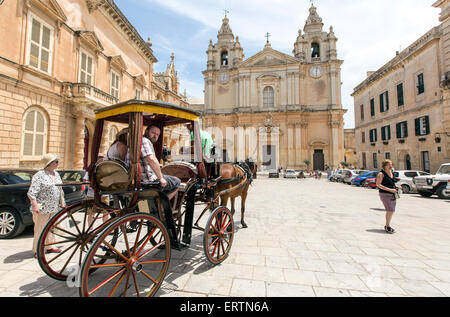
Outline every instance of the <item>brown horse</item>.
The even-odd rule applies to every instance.
[[[234,187],[235,189],[228,191],[221,195],[221,199],[220,206],[227,206],[228,201],[229,197],[231,201],[231,212],[234,216],[235,210],[234,203],[236,197],[241,197],[241,223],[244,228],[248,228],[244,220],[245,204],[247,196],[248,189],[252,181],[253,173],[245,162],[242,162],[237,164],[223,164],[220,168],[220,175],[222,179],[217,185],[216,192],[219,192],[229,190]]]

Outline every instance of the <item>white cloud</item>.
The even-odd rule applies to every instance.
[[[314,2],[319,14],[322,18],[326,32],[331,24],[338,39],[338,58],[343,59],[342,72],[342,105],[349,110],[345,117],[346,127],[354,127],[353,99],[350,95],[355,87],[366,77],[366,72],[376,70],[393,58],[396,50],[404,49],[433,27],[439,24],[438,18],[439,10],[432,7],[434,0],[427,1],[419,0],[323,0]],[[202,77],[197,75],[197,82],[187,64],[193,61],[206,58],[205,52],[212,29],[216,35],[226,8],[229,12],[230,25],[234,34],[239,36],[247,59],[263,48],[265,41],[264,34],[269,31],[272,48],[291,54],[298,30],[302,29],[309,13],[310,1],[286,0],[164,0],[145,0],[150,4],[158,4],[182,16],[200,23],[204,27],[193,36],[186,36],[186,43],[172,43],[163,37],[161,46],[180,48],[187,45],[194,38],[196,42],[203,42],[203,49],[193,56],[184,56],[182,52],[177,51],[177,67],[185,66],[183,74],[188,74],[190,78],[179,77],[182,84],[193,97],[203,97],[203,84]],[[206,66],[201,69],[196,70],[199,74]],[[177,21],[168,21],[169,24]],[[212,38],[214,43],[217,38]]]

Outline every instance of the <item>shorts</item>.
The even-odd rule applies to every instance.
[[[166,195],[169,194],[170,194],[177,190],[181,182],[182,181],[178,178],[174,176],[167,175],[163,175],[164,179],[167,181],[167,185],[166,186],[162,188],[162,193],[163,191]]]
[[[386,210],[386,211],[393,212],[395,211],[396,205],[396,200],[393,193],[389,193],[379,192],[380,198]]]

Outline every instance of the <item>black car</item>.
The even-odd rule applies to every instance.
[[[32,215],[30,211],[30,202],[27,196],[32,177],[37,171],[35,170],[18,170],[0,170],[0,239],[11,238],[18,235],[28,226],[33,225]],[[67,184],[62,187],[65,194],[66,204],[69,206],[85,199],[85,190],[84,185],[73,185]],[[85,171],[72,170],[66,171],[62,171],[58,171],[64,183],[67,182],[82,182]]]

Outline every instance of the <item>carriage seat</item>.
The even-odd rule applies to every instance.
[[[98,188],[101,192],[106,194],[116,192],[127,191],[130,183],[129,178],[128,169],[126,165],[123,161],[119,160],[106,160],[96,165],[95,170],[95,180]]]

